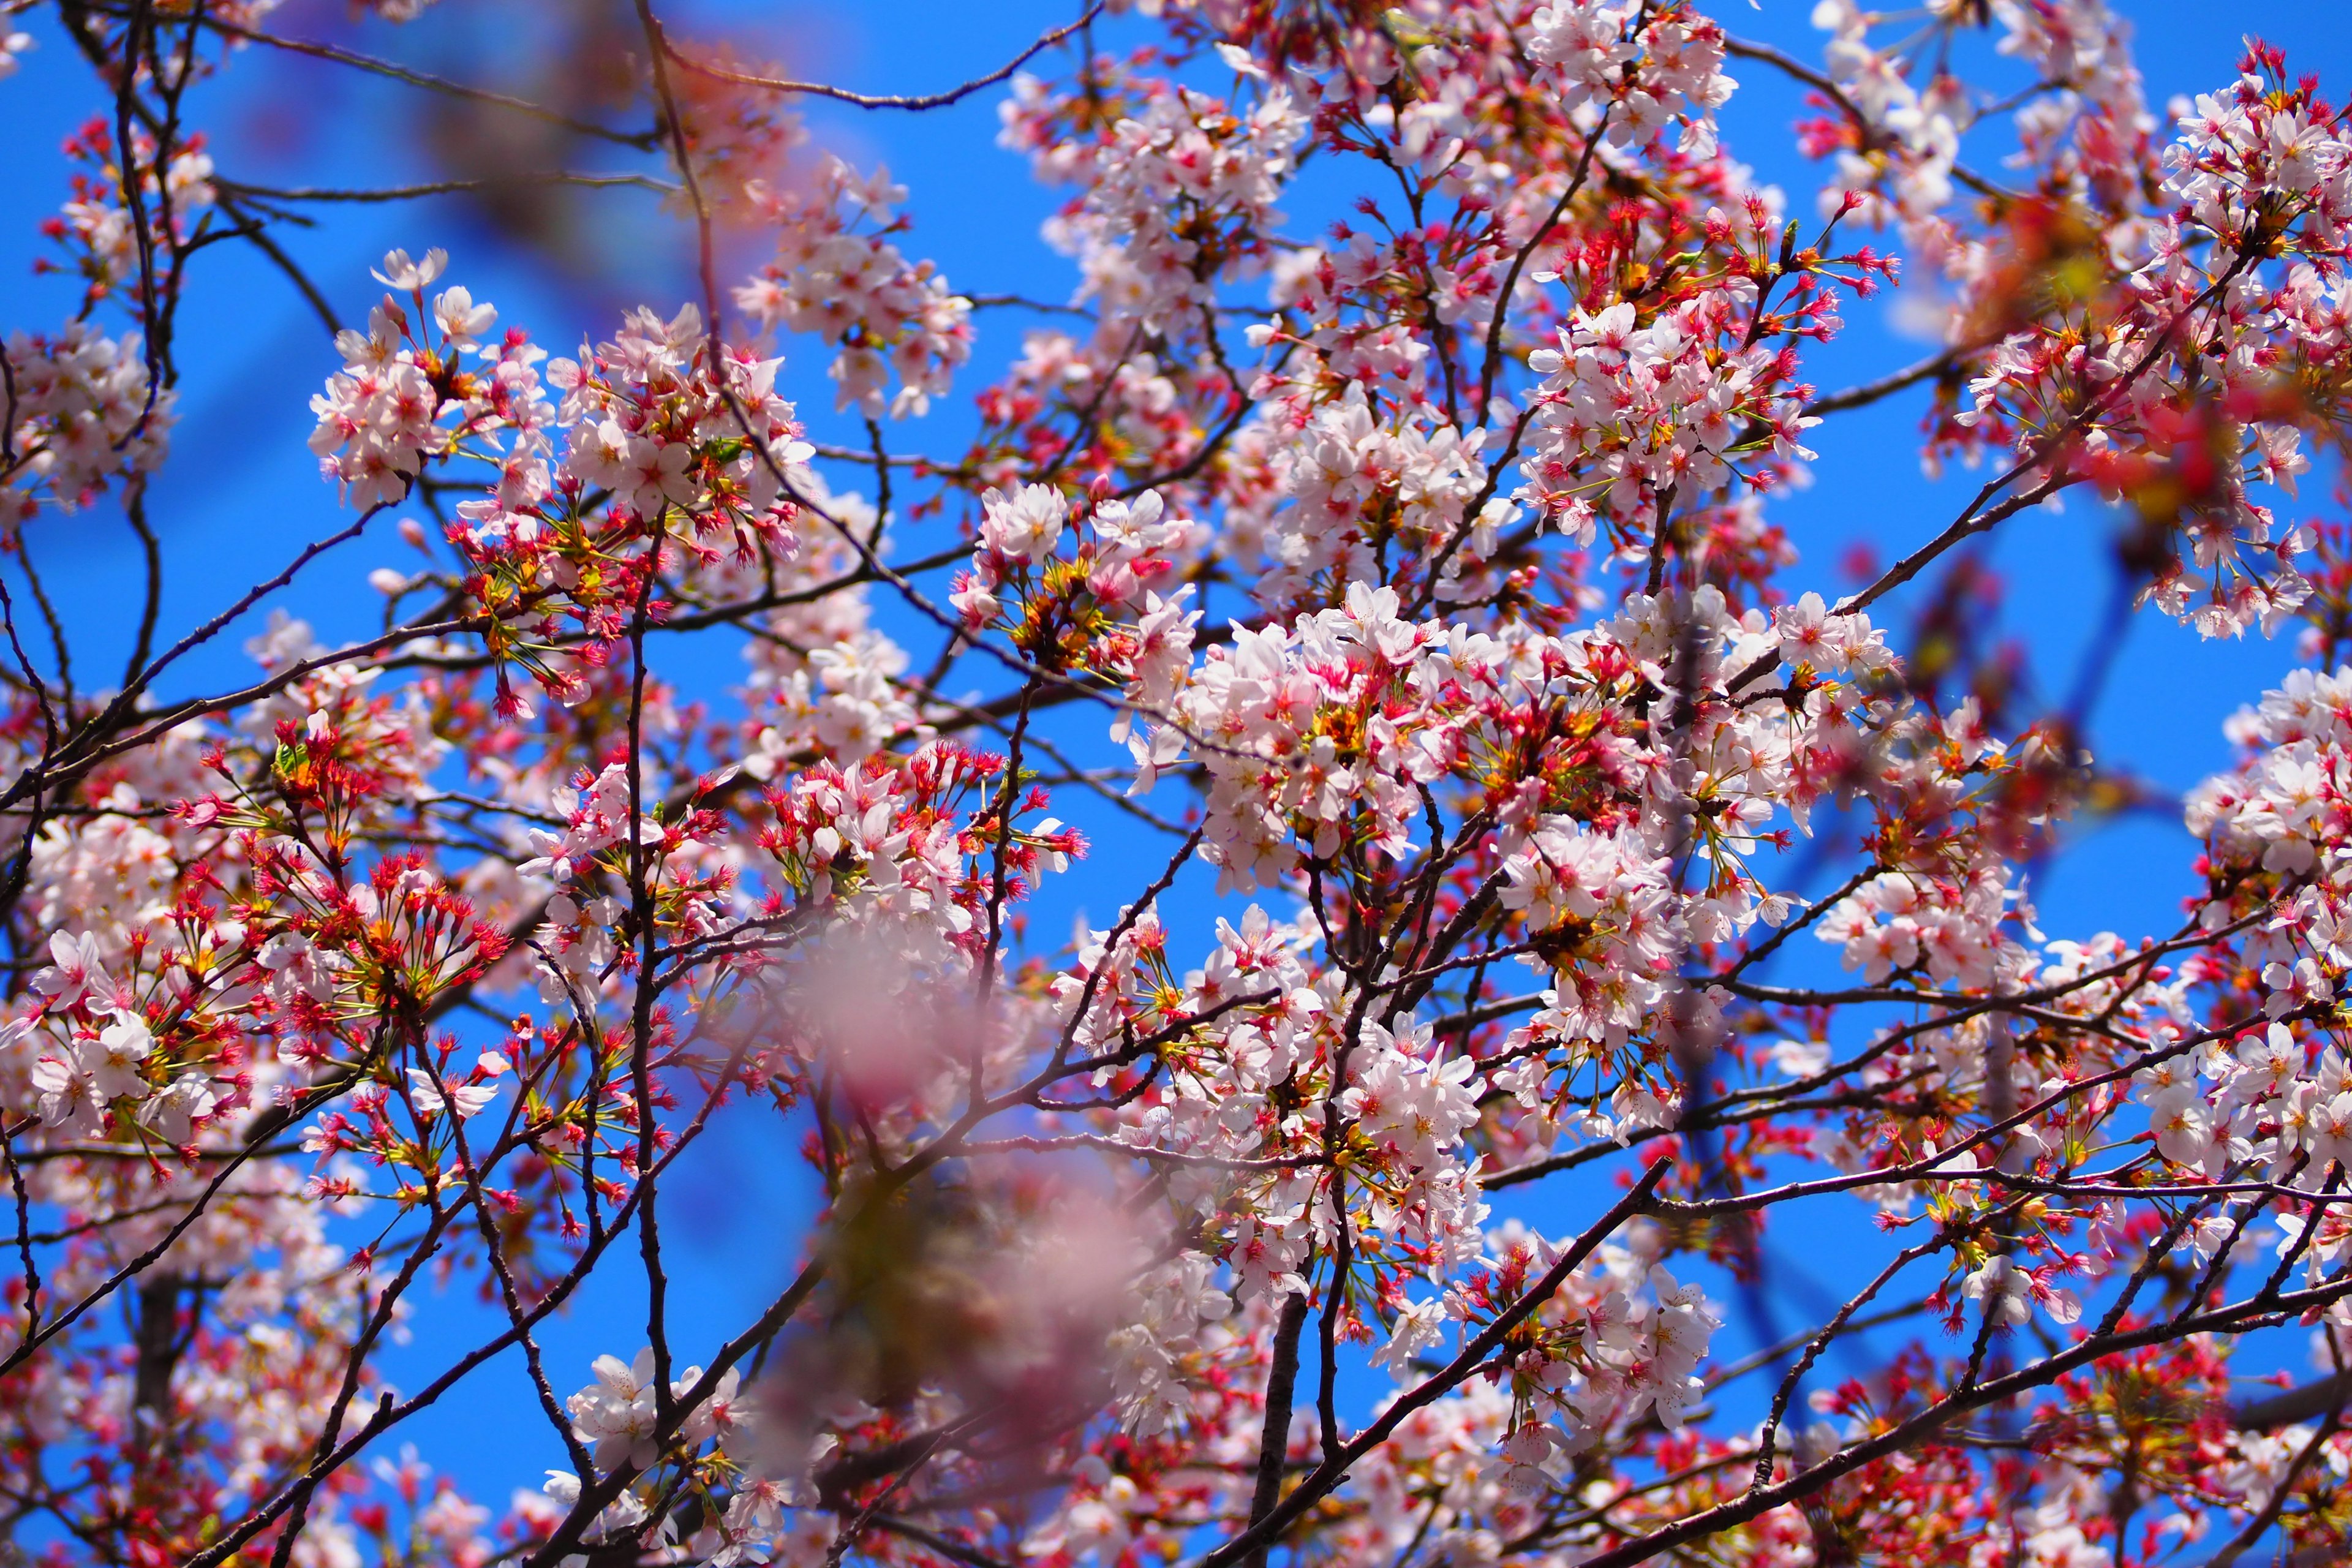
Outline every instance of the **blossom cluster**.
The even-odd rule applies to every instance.
[[[111,484],[127,483],[160,466],[168,454],[174,397],[155,385],[137,333],[111,339],[87,322],[76,321],[52,338],[13,332],[1,348],[8,373],[5,456],[0,456],[0,515],[15,525],[29,522],[45,503],[68,512],[88,506]]]
[[[906,198],[904,188],[891,184],[886,170],[863,179],[837,158],[832,158],[807,189],[791,186],[769,194],[761,220],[780,235],[778,254],[756,279],[735,290],[735,303],[761,325],[816,335],[839,350],[828,373],[838,384],[837,405],[873,416],[920,415],[949,390],[951,374],[971,353],[970,300],[951,293],[929,263],[909,263],[885,236],[895,227],[892,208]],[[859,217],[877,226],[861,234],[850,226]],[[893,373],[900,383],[895,395],[884,397]]]

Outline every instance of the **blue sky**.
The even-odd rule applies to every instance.
[[[222,245],[199,260],[179,351],[188,371],[175,453],[154,505],[172,569],[166,633],[194,624],[341,518],[306,448],[309,395],[336,363],[318,323],[253,251]],[[285,240],[348,319],[359,319],[378,292],[366,269],[389,246],[448,247],[452,275],[560,353],[641,299],[666,310],[693,294],[685,234],[640,193],[600,196],[617,238],[602,276],[564,279],[530,262],[455,200],[320,209],[320,223]],[[1023,159],[994,147],[996,89],[920,117],[813,105],[814,140],[861,165],[883,160],[910,190],[911,254],[933,257],[960,290],[1062,297],[1074,277],[1035,237],[1058,196],[1032,184]],[[329,185],[429,177],[430,99],[257,50],[195,102],[223,174],[254,182]],[[909,0],[887,5],[665,5],[687,37],[745,26],[793,72],[869,91],[929,91],[996,66],[1071,13],[1067,4],[1010,0],[990,5]],[[2132,618],[2088,734],[2102,756],[2176,794],[2229,762],[2221,722],[2294,663],[2290,641],[2210,644],[2152,614]],[[1967,481],[1929,482],[1914,461],[1917,399],[1840,417],[1816,433],[1820,483],[1774,503],[1804,556],[1788,589],[1850,587],[1837,563],[1858,542],[1891,561],[1957,512]],[[751,1133],[715,1140],[677,1184],[695,1197],[675,1237],[690,1288],[681,1292],[689,1356],[755,1308],[794,1261],[797,1227],[768,1217],[802,1209],[794,1154]],[[60,165],[22,151],[55,145],[101,103],[67,41],[41,18],[31,23],[41,47],[0,89],[0,121],[17,153],[0,195],[0,330],[47,330],[73,310],[77,289],[30,271],[46,247],[36,226],[66,196]],[[2030,512],[2004,526],[1988,554],[2008,584],[2003,626],[2031,647],[2035,689],[2056,700],[2105,626],[2110,520],[2080,502],[2063,513]],[[2343,94],[2352,15],[2330,4],[2132,5],[2152,102],[2228,82],[2242,32],[2256,31]],[[2163,928],[2189,886],[2190,845],[2173,815],[2149,813],[2102,826],[2074,842],[2036,889],[2045,928],[2054,935]],[[405,1434],[494,1503],[561,1454],[528,1410],[519,1363],[494,1367]],[[514,8],[448,0],[412,31],[351,18],[340,2],[293,0],[269,20],[281,34],[341,41],[471,80],[491,79],[519,25]],[[121,609],[136,562],[127,531],[103,512],[37,524],[28,543],[93,651],[128,647]],[[1727,143],[1809,214],[1814,176],[1786,144],[1799,95],[1763,65],[1738,65],[1742,89],[1724,116]],[[396,555],[388,523],[374,541],[330,554],[286,598],[330,640],[362,634],[379,613],[365,574]],[[635,1350],[637,1309],[625,1294],[587,1300],[546,1337],[558,1392],[580,1385],[594,1353]],[[1844,339],[1808,362],[1824,389],[1869,377],[1925,352],[1888,326],[1884,306],[1856,306]],[[1816,58],[1807,4],[1728,2],[1717,12],[1732,30]],[[1036,929],[1058,933],[1082,906],[1107,912],[1132,860],[1120,852],[1039,901]],[[856,440],[855,427],[833,416],[821,352],[790,343],[788,380],[817,439]],[[734,647],[719,642],[665,671],[715,696],[738,677]],[[1018,318],[984,317],[970,388],[1018,352]],[[246,668],[235,636],[181,672],[181,689],[236,679]],[[970,426],[952,409],[899,437],[906,446],[951,452]],[[419,1327],[414,1366],[453,1342],[447,1324]],[[1853,1272],[1832,1245],[1813,1265],[1832,1287]],[[905,556],[937,547],[937,522],[898,544]],[[2305,504],[2324,508],[2326,486],[2311,485]]]

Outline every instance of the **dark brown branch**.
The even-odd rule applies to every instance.
[[[764,77],[733,70],[691,58],[663,36],[662,51],[688,71],[711,79],[781,92],[819,97],[863,108],[923,110],[949,106],[981,89],[1004,80],[1038,54],[1078,32],[1100,14],[1106,0],[1093,0],[1078,19],[1045,33],[1001,68],[943,91],[926,95],[867,95],[820,83]]]

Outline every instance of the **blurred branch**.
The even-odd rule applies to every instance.
[[[2334,1412],[2352,1393],[2352,1373],[2337,1373],[2267,1398],[2233,1405],[2230,1412],[2231,1423],[2241,1430],[2269,1431]]]
[[[455,179],[415,184],[371,189],[336,189],[308,187],[272,187],[221,178],[214,182],[218,188],[274,201],[304,201],[346,203],[378,203],[427,197],[439,195],[502,190],[520,184],[564,184],[590,187],[634,186],[674,195],[680,189],[676,184],[638,174],[601,174],[553,171],[520,174],[494,178]]]
[[[566,115],[523,99],[449,80],[333,46],[270,34],[205,15],[201,17],[203,25],[222,35],[341,64],[442,94],[504,108],[589,136],[646,151],[653,151],[661,140],[658,129],[631,133]]]

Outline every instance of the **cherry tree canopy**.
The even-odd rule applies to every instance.
[[[2207,94],[2157,107],[2104,0],[1944,0],[1889,16],[1822,0],[1812,58],[1746,39],[1685,0],[1100,0],[946,92],[861,97],[688,33],[654,0],[579,10],[601,91],[526,97],[328,42],[308,0],[5,0],[0,77],[37,45],[84,68],[89,121],[50,168],[13,142],[12,181],[56,181],[49,256],[81,294],[60,320],[7,320],[0,395],[0,1515],[10,1561],[195,1568],[427,1564],[1181,1568],[2339,1563],[2352,1519],[2352,1068],[2336,997],[2352,946],[2352,550],[2297,481],[2336,482],[2352,423],[2352,122],[2270,47],[2212,61]],[[2290,647],[2305,666],[2232,721],[2236,762],[2176,807],[2198,847],[2177,916],[2057,931],[2034,910],[2035,875],[2116,788],[2073,706],[2038,711],[1950,676],[1976,541],[2109,529],[2124,611]],[[315,214],[494,184],[268,187],[215,165],[204,115],[284,53],[483,116],[558,128],[583,166],[499,174],[596,205],[649,185],[698,263],[695,286],[610,318],[514,321],[458,236],[425,225],[363,279],[304,264]],[[316,416],[299,549],[184,620],[165,491],[192,321],[221,256],[258,257],[323,329],[270,362],[264,396]],[[1007,297],[962,293],[920,254],[905,188],[808,134],[812,100],[913,118],[982,97],[1058,206]],[[1975,468],[1981,488],[1857,584],[1797,556],[1775,511],[1800,483],[1868,494],[1918,460]],[[1802,189],[1762,184],[1718,136],[1739,77],[1798,84]],[[715,1334],[677,1258],[683,1224],[728,1225],[786,1281]],[[1933,332],[1927,358],[1851,385],[1816,384],[1822,347],[1891,290]],[[746,1134],[812,1197],[697,1217],[690,1161]],[[140,563],[101,604],[51,592],[40,558],[75,530],[123,533]],[[1917,450],[1822,463],[1816,426],[1897,397],[1924,411]],[[330,647],[328,554],[369,560],[373,633]],[[471,1455],[406,1447],[429,1412],[497,1385]],[[1069,942],[1029,917],[1067,877],[1096,912]],[[361,6],[427,33],[460,7]],[[1780,1288],[1827,1241],[1831,1292]],[[550,1336],[584,1320],[603,1354],[556,1355]]]

